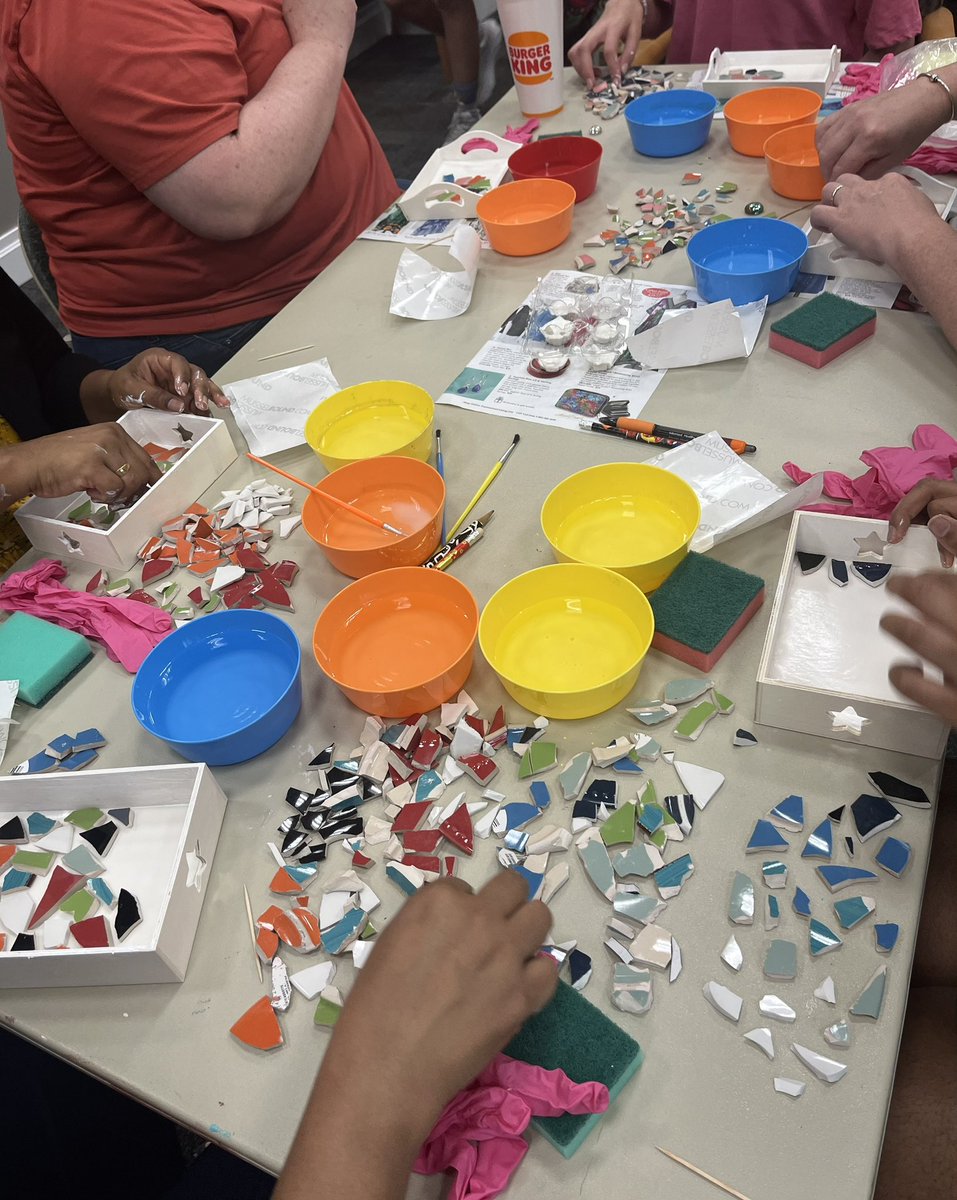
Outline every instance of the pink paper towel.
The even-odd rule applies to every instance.
[[[856,478],[834,471],[824,471],[824,494],[833,500],[845,501],[840,504],[818,504],[805,506],[807,511],[812,511],[883,519],[889,517],[897,503],[918,483],[927,478],[952,480],[957,463],[957,441],[937,425],[920,425],[913,433],[913,447],[884,447],[862,452],[859,459],[871,469]],[[795,483],[804,483],[812,474],[788,461],[782,468]]]
[[[475,1080],[450,1101],[419,1153],[413,1168],[417,1174],[434,1174],[451,1169],[457,1175],[450,1193],[451,1200],[488,1200],[502,1193],[529,1147],[523,1136],[532,1116],[557,1116],[565,1113],[582,1114],[606,1111],[609,1103],[608,1089],[601,1083],[576,1084],[561,1070],[548,1071],[499,1054]]]
[[[135,673],[147,655],[174,627],[169,614],[147,604],[118,597],[97,596],[72,589],[59,582],[67,573],[62,563],[53,559],[44,559],[27,569],[12,575],[0,584],[0,609],[25,612],[78,632],[103,644],[110,658],[121,663],[129,673]]]

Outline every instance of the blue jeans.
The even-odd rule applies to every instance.
[[[201,367],[211,376],[218,370],[271,319],[267,317],[220,329],[194,334],[161,334],[122,338],[100,338],[73,333],[72,344],[75,352],[88,356],[105,368],[115,370],[144,350],[158,346],[180,354],[191,362]]]

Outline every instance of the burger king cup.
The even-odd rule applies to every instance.
[[[562,110],[563,52],[563,13],[562,0],[498,0],[498,10],[521,111],[527,117],[547,117]]]

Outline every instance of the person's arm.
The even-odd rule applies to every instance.
[[[334,120],[347,53],[354,32],[356,0],[284,0],[284,14],[292,45],[260,92],[241,107],[237,131],[212,143],[144,192],[152,202],[196,235],[220,241],[246,238],[272,226],[290,211],[314,172]]]
[[[601,48],[613,80],[619,83],[622,73],[632,66],[642,36],[655,37],[671,24],[671,0],[608,0],[603,14],[587,33],[570,49],[568,58],[588,88],[592,87],[597,77],[594,65],[594,54]]]
[[[903,540],[910,525],[922,515],[926,515],[928,528],[937,540],[942,566],[949,568],[953,566],[957,555],[957,482],[952,480],[926,479],[910,490],[895,507],[888,521],[888,539],[891,544],[897,544]]]
[[[148,407],[176,413],[189,412],[209,416],[211,406],[225,409],[230,403],[217,384],[210,380],[202,368],[189,362],[182,355],[157,347],[141,352],[125,365],[114,370],[96,369],[86,374],[79,386],[80,401],[89,423],[112,420],[130,409]]]
[[[822,203],[812,208],[810,220],[815,228],[829,231],[864,258],[885,263],[895,271],[937,321],[951,345],[957,348],[957,232],[940,218],[932,202],[907,177],[892,172],[872,182],[853,175],[843,175],[825,186]]]
[[[549,910],[539,902],[527,902],[527,884],[512,871],[502,871],[476,895],[461,879],[431,883],[410,899],[379,936],[368,962],[359,975],[336,1026],[273,1200],[313,1200],[319,1194],[341,1200],[403,1200],[414,1158],[448,1101],[478,1074],[530,1016],[549,1001],[557,982],[554,960],[535,956],[552,924]]]

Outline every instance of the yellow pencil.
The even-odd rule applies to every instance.
[[[500,472],[520,440],[520,435],[516,434],[512,442],[490,472],[452,528],[448,532],[446,536],[447,540],[452,539],[465,522],[469,515]]]

